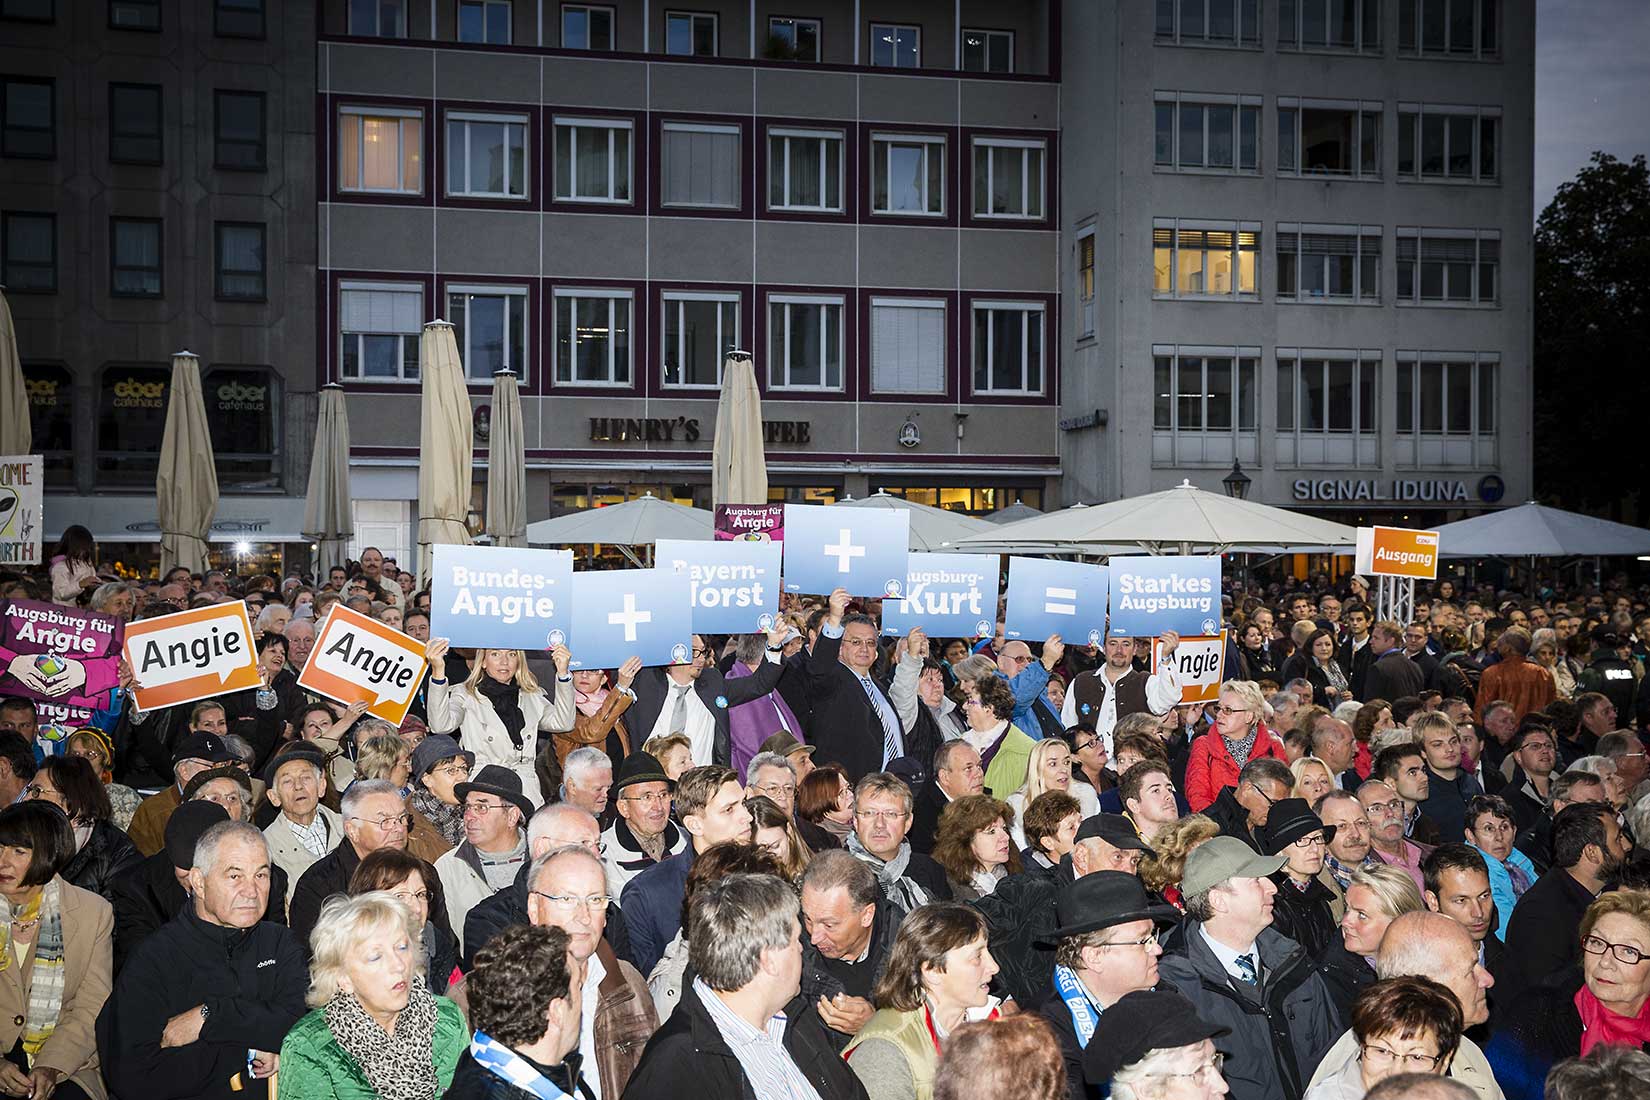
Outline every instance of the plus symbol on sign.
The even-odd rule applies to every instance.
[[[624,610],[608,613],[607,620],[610,625],[620,625],[624,626],[625,642],[630,643],[637,641],[637,625],[652,622],[652,612],[637,610],[636,605],[636,596],[631,593],[626,593],[623,598]]]
[[[837,573],[849,573],[852,559],[866,556],[867,551],[866,547],[852,544],[850,540],[850,531],[845,528],[839,530],[839,544],[825,544],[823,551],[826,556],[833,556],[837,558]]]

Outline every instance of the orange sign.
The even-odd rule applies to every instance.
[[[323,622],[307,663],[298,678],[298,685],[343,703],[367,702],[369,714],[400,726],[425,673],[425,644],[381,622],[334,604]]]
[[[1438,532],[1376,526],[1368,528],[1359,527],[1355,561],[1357,571],[1374,575],[1432,580],[1437,578],[1439,547]]]
[[[125,632],[124,654],[135,680],[133,699],[142,711],[185,703],[261,686],[249,615],[244,601],[205,607],[130,623]]]
[[[1218,702],[1226,644],[1226,631],[1216,635],[1200,636],[1182,636],[1172,658],[1182,684],[1181,704]],[[1161,657],[1162,642],[1153,638],[1152,655],[1152,673],[1156,673]]]

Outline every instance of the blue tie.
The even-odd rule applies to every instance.
[[[883,742],[884,752],[883,764],[901,755],[903,751],[900,742],[899,721],[880,691],[869,677],[861,675],[858,678],[882,725],[884,734]]]
[[[1248,984],[1255,984],[1258,976],[1254,958],[1249,955],[1241,955],[1236,958],[1235,963],[1241,980]]]

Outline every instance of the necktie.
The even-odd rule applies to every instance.
[[[672,690],[674,697],[673,709],[671,715],[669,732],[678,733],[685,732],[686,714],[686,707],[685,698],[692,685],[673,685]]]
[[[1248,984],[1255,984],[1258,976],[1255,961],[1251,955],[1241,955],[1236,958],[1235,963],[1241,980]]]
[[[902,754],[897,731],[897,716],[891,716],[880,692],[868,676],[859,676],[862,687],[877,714],[883,729],[884,764]]]

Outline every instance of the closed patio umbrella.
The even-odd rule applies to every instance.
[[[306,495],[303,535],[317,544],[316,572],[319,577],[326,577],[332,567],[343,565],[347,558],[348,543],[353,531],[349,474],[350,435],[344,389],[334,382],[324,387],[320,394],[315,442]]]
[[[156,501],[162,542],[161,574],[180,565],[196,573],[206,571],[208,560],[208,537],[219,496],[212,444],[208,429],[197,356],[187,350],[174,354],[166,417],[156,483]]]
[[[768,482],[763,445],[761,402],[750,353],[732,350],[725,360],[712,457],[712,495],[714,504],[768,504]]]
[[[420,586],[430,584],[433,545],[470,543],[465,521],[471,493],[473,416],[452,325],[441,319],[424,324],[420,342],[421,426],[418,527]]]
[[[4,294],[0,291],[0,455],[25,455],[31,453],[32,441],[28,399],[17,347],[14,323]]]
[[[522,411],[517,380],[513,372],[507,369],[495,372],[489,445],[485,527],[496,546],[522,547],[527,545],[525,522],[525,444]]]

